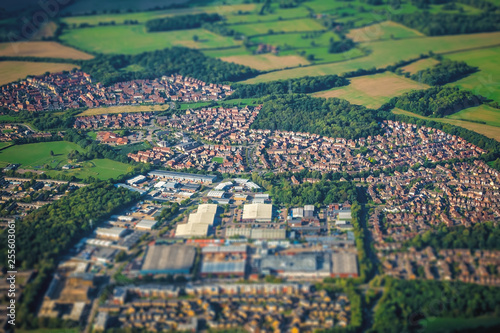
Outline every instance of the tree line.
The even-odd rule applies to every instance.
[[[147,21],[145,25],[148,32],[164,31],[179,30],[192,29],[201,27],[205,23],[211,23],[216,22],[222,20],[222,16],[216,14],[199,13],[201,14],[189,15],[180,15],[171,17],[154,19]]]
[[[482,104],[483,97],[475,95],[469,91],[461,90],[457,87],[439,87],[430,88],[426,90],[418,90],[405,93],[400,96],[392,98],[388,103],[382,106],[382,109],[399,108],[425,116],[440,118],[457,112],[463,109],[476,106]]]
[[[376,135],[381,133],[381,129],[373,113],[363,106],[350,104],[348,101],[335,98],[326,99],[297,94],[290,95],[271,95],[263,99],[264,104],[257,117],[251,127],[255,129],[265,129],[312,133],[332,137],[340,137],[351,139]]]
[[[411,79],[416,81],[430,85],[443,85],[452,82],[456,81],[472,73],[476,72],[479,68],[470,66],[463,61],[454,61],[446,59],[440,63],[433,67],[422,70],[410,76]]]
[[[231,86],[236,91],[227,99],[246,98],[255,98],[273,94],[285,94],[290,92],[297,93],[310,93],[318,91],[330,89],[334,87],[341,87],[349,84],[349,80],[344,77],[336,75],[325,75],[327,76],[306,77],[259,83],[250,85],[248,84],[235,84]]]
[[[84,72],[88,73],[98,81],[105,85],[109,85],[119,82],[128,81],[136,79],[152,79],[160,77],[163,75],[179,74],[196,78],[209,83],[222,83],[228,81],[235,81],[244,80],[260,74],[260,72],[249,67],[226,62],[206,56],[200,51],[192,49],[180,47],[167,48],[167,49],[149,52],[145,52],[137,55],[98,55],[93,59],[81,62],[81,67]],[[139,65],[140,70],[133,72],[124,69],[130,65]]]
[[[445,13],[433,14],[426,12],[419,12],[403,14],[395,14],[391,16],[391,20],[402,24],[406,26],[417,30],[428,36],[449,35],[475,33],[496,31],[500,30],[500,13],[492,12],[485,12],[475,15]]]

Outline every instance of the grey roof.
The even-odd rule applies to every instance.
[[[344,252],[338,253],[331,253],[332,261],[332,274],[358,274],[357,259],[356,254]]]
[[[156,170],[149,172],[148,175],[157,177],[161,177],[179,179],[184,179],[200,181],[212,181],[212,182],[218,177],[215,175],[203,175],[186,173],[167,171],[157,170]]]
[[[193,264],[196,252],[194,247],[185,245],[174,245],[155,245],[151,246],[147,249],[147,253],[141,270],[150,272],[159,271],[189,271],[189,270]]]
[[[207,273],[205,274],[213,273],[215,274],[220,273],[224,273],[228,274],[235,273],[244,273],[245,269],[245,262],[243,259],[242,261],[232,262],[203,262],[201,270],[201,273]]]

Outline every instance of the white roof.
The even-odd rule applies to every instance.
[[[215,215],[217,211],[217,204],[202,204],[198,206],[198,208],[197,212],[200,213],[210,213]]]
[[[155,188],[159,188],[163,187],[166,183],[167,182],[161,181],[154,185]]]
[[[246,182],[245,185],[250,188],[256,189],[260,189],[260,186],[254,183],[255,182],[248,181],[250,182]]]
[[[208,192],[207,197],[211,197],[222,198],[225,192],[226,191],[219,191],[213,190]]]
[[[208,229],[209,225],[204,223],[189,223],[187,224],[181,224],[177,225],[175,236],[178,237],[203,237],[207,236],[208,232]]]
[[[120,237],[126,230],[126,229],[118,227],[113,227],[111,228],[97,228],[96,231],[97,235],[107,236]]]
[[[142,220],[136,224],[135,228],[140,228],[151,229],[156,225],[157,221],[153,220],[150,220],[144,219]]]
[[[213,189],[216,190],[223,190],[227,187],[231,186],[234,184],[231,182],[224,182],[219,184]]]
[[[348,212],[339,212],[338,217],[339,220],[348,220],[352,219],[351,211],[346,211]]]
[[[271,220],[272,218],[272,204],[268,204],[257,203],[253,204],[245,204],[243,210],[243,214],[242,219],[246,220],[257,219],[263,220],[261,219]]]

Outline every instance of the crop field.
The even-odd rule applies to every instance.
[[[29,75],[38,75],[43,74],[46,72],[59,72],[65,70],[71,70],[74,68],[79,68],[79,66],[73,64],[61,63],[32,62],[14,61],[0,61],[0,85],[2,85],[22,79]]]
[[[310,64],[307,60],[300,56],[296,55],[281,56],[277,56],[272,54],[264,54],[260,55],[241,55],[225,57],[221,57],[220,59],[227,62],[231,62],[248,66],[256,69],[265,71],[269,70],[278,69],[289,67],[297,67],[295,66]]]
[[[183,46],[193,48],[210,48],[229,47],[241,44],[230,37],[224,37],[213,33],[203,29],[197,29],[148,33],[143,25],[119,25],[117,26],[105,26],[67,30],[60,38],[69,45],[76,46],[90,52],[129,54],[136,54],[148,51],[158,50],[173,46]],[[195,35],[199,37],[197,43],[193,39]]]
[[[407,73],[413,74],[417,73],[417,72],[434,66],[439,63],[439,61],[433,58],[425,58],[427,59],[422,59],[400,68],[405,72],[409,72]]]
[[[300,19],[277,21],[259,23],[255,23],[235,25],[231,26],[234,30],[243,34],[247,36],[259,35],[264,34],[269,34],[271,30],[273,33],[288,32],[297,32],[316,31],[320,31],[325,30],[325,27],[321,25],[318,21],[310,18],[306,18],[304,19]]]
[[[93,59],[92,55],[80,51],[53,41],[33,41],[29,42],[12,42],[0,43],[0,56],[15,57],[43,57],[60,58],[82,60]]]
[[[469,89],[475,93],[500,103],[500,47],[494,47],[478,50],[454,53],[444,56],[450,60],[465,61],[468,65],[478,67],[479,71],[468,76],[458,81],[448,84],[454,86],[458,86],[462,88]]]
[[[228,13],[224,15],[227,18],[225,22],[229,24],[250,23],[254,23],[271,21],[275,21],[284,19],[301,18],[305,18],[309,17],[308,13],[305,9],[301,7],[282,9],[278,8],[278,4],[271,4],[271,13],[266,13],[263,15],[258,15],[257,10],[249,11],[242,11],[242,13],[239,13],[236,11],[232,13]],[[256,7],[257,9],[260,7]]]
[[[105,107],[94,108],[88,109],[78,115],[81,116],[85,116],[105,114],[120,113],[143,112],[165,111],[169,106],[166,104],[163,105],[124,105]]]
[[[500,32],[495,32],[491,33],[487,33],[463,35],[415,38],[411,39],[395,40],[361,43],[361,46],[372,50],[369,55],[350,60],[330,64],[326,64],[285,70],[263,74],[251,79],[241,82],[248,83],[266,82],[269,81],[306,76],[324,75],[333,74],[339,74],[359,69],[368,69],[374,67],[378,68],[393,64],[400,60],[407,60],[416,58],[422,53],[426,53],[432,50],[435,53],[440,53],[496,45],[500,37]]]
[[[330,39],[339,40],[340,38],[338,35],[332,32],[308,32],[304,33],[275,34],[272,35],[258,36],[250,39],[251,42],[258,43],[271,44],[269,45],[279,46],[281,50],[285,50],[291,48],[300,48],[323,47],[328,47],[330,43]]]
[[[415,30],[406,27],[400,24],[389,21],[384,22],[356,29],[352,29],[347,35],[351,39],[356,42],[365,42],[372,41],[393,39],[410,38],[419,37],[423,36],[423,34]]]
[[[396,114],[403,114],[408,116],[440,122],[462,127],[494,139],[500,142],[500,131],[497,126],[486,125],[478,123],[467,121],[445,118],[431,118],[419,115],[414,113],[399,109],[395,108],[392,112]]]
[[[452,119],[463,120],[468,121],[483,122],[488,125],[500,127],[500,109],[493,108],[487,105],[481,105],[479,106],[465,109],[458,112],[447,117],[447,118]]]
[[[106,159],[97,159],[80,163],[83,167],[70,170],[46,170],[45,166],[52,168],[59,168],[68,163],[67,155],[73,150],[84,151],[81,147],[74,143],[63,141],[58,141],[54,142],[49,142],[19,145],[13,146],[0,151],[0,165],[4,166],[10,163],[17,163],[21,164],[22,168],[43,170],[50,175],[65,174],[74,176],[81,179],[91,176],[101,179],[109,179],[130,171],[130,166],[126,164]],[[54,155],[52,157],[49,151],[53,151]]]
[[[350,79],[350,85],[325,91],[317,92],[312,96],[326,98],[335,97],[345,99],[354,104],[363,105],[370,108],[378,108],[383,104],[389,101],[392,97],[400,95],[405,92],[416,89],[425,89],[430,87],[424,84],[420,84],[412,80],[397,75],[387,71],[386,73],[357,77]]]

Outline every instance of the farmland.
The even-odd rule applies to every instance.
[[[87,109],[78,116],[85,116],[105,114],[119,113],[142,112],[146,112],[163,111],[168,109],[169,105],[122,105],[118,106],[102,107],[97,108]]]
[[[22,79],[29,75],[38,75],[43,74],[46,72],[59,72],[65,70],[71,70],[74,68],[79,68],[79,66],[71,64],[63,63],[30,62],[16,61],[0,61],[0,85],[6,84],[12,82]]]
[[[500,47],[487,48],[478,50],[463,52],[459,52],[447,55],[445,57],[452,60],[459,61],[465,61],[468,65],[478,67],[479,71],[468,76],[458,81],[449,84],[449,85],[458,86],[462,88],[468,89],[476,93],[500,103],[500,65],[499,61],[500,57]]]
[[[235,25],[231,27],[236,31],[248,36],[268,34],[284,32],[294,32],[317,31],[325,30],[325,27],[321,25],[318,21],[308,18],[306,19],[300,19],[255,23]]]
[[[75,46],[90,52],[125,54],[135,54],[162,49],[173,46],[182,46],[199,49],[203,48],[231,47],[240,44],[231,38],[218,35],[203,29],[181,30],[174,33],[170,32],[163,32],[147,33],[144,25],[122,25],[118,26],[104,26],[67,30],[60,38],[69,45]],[[193,39],[195,35],[199,37],[197,43]]]
[[[427,59],[422,59],[414,62],[406,66],[401,67],[402,71],[412,74],[418,73],[417,72],[425,69],[430,68],[439,63],[439,61],[433,58],[425,58]]]
[[[10,163],[20,163],[22,168],[43,170],[50,175],[55,175],[59,174],[72,175],[80,179],[92,176],[101,179],[107,179],[112,178],[129,171],[130,166],[126,164],[106,159],[97,159],[80,163],[83,167],[70,170],[50,170],[45,167],[54,168],[59,168],[68,163],[67,154],[74,150],[82,152],[82,148],[74,143],[63,141],[51,142],[17,145],[0,151],[0,164],[4,166]],[[49,153],[53,151],[53,156]]]
[[[424,84],[420,84],[414,81],[389,72],[386,73],[357,77],[350,79],[350,85],[316,93],[312,96],[326,98],[335,97],[345,99],[354,104],[363,105],[370,108],[378,108],[384,103],[389,101],[389,99],[393,97],[414,89],[425,89],[429,87]]]
[[[500,127],[500,110],[486,105],[481,105],[479,106],[465,109],[458,112],[447,117],[447,118],[461,120],[479,122],[483,122],[488,125]]]
[[[260,70],[267,71],[265,70],[279,69],[289,67],[296,67],[300,65],[305,65],[310,63],[302,57],[295,55],[282,56],[278,56],[271,54],[264,54],[262,55],[238,55],[234,56],[222,57],[220,59],[225,61],[244,65]]]
[[[370,55],[336,63],[297,68],[263,74],[251,79],[244,81],[244,83],[253,83],[306,76],[310,76],[334,74],[339,74],[359,69],[368,69],[374,67],[378,68],[387,66],[401,60],[407,60],[417,58],[420,54],[432,51],[436,53],[441,53],[494,45],[496,45],[500,35],[500,32],[488,33],[450,36],[426,37],[409,39],[381,41],[360,44],[371,50]]]
[[[92,55],[83,52],[60,44],[52,41],[35,41],[31,42],[0,43],[0,56],[15,57],[41,57],[60,58],[82,60],[93,59]]]
[[[420,32],[406,27],[400,24],[389,21],[380,23],[371,25],[361,28],[351,30],[346,36],[350,38],[356,42],[365,42],[381,40],[396,39],[411,38],[424,36]]]
[[[444,118],[431,118],[422,116],[414,113],[399,109],[395,108],[392,112],[396,114],[401,114],[422,119],[430,120],[438,122],[446,123],[457,126],[462,127],[494,139],[500,142],[500,132],[498,127],[489,125],[454,119]]]

